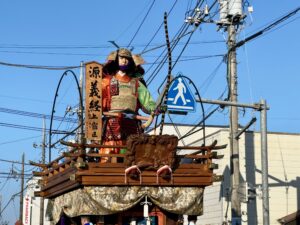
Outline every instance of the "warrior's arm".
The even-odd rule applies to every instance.
[[[139,81],[138,94],[138,99],[144,110],[146,110],[146,113],[150,113],[155,110],[156,106],[156,104],[151,95],[148,89],[140,82]]]

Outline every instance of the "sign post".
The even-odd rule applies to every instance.
[[[102,65],[96,62],[90,62],[85,65],[86,81],[86,86],[85,84],[86,92],[86,98],[85,102],[86,114],[85,125],[86,133],[86,139],[94,141],[101,141],[102,121],[102,69]]]

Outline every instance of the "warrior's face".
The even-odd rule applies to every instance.
[[[118,56],[119,66],[123,67],[121,66],[127,66],[129,63],[129,58],[121,56]]]
[[[118,56],[118,60],[119,68],[121,71],[127,72],[131,70],[132,68],[132,58],[122,56]]]

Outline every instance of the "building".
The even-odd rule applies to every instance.
[[[41,201],[39,197],[34,197],[34,192],[40,190],[40,187],[38,183],[38,179],[34,177],[27,182],[27,188],[25,194],[24,192],[23,207],[23,225],[35,225],[40,224],[40,203]],[[44,202],[44,221],[43,225],[50,225],[50,223],[47,217],[45,217],[47,204],[48,199],[45,199]]]

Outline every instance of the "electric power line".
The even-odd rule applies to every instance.
[[[25,187],[24,188],[24,189],[19,192],[16,193],[12,195],[10,199],[2,209],[0,213],[1,216],[2,214],[6,208],[7,208],[11,201],[13,201],[15,197],[25,190],[27,189],[28,185]],[[32,175],[30,178],[27,179],[30,180],[34,177]]]
[[[2,159],[0,159],[1,162],[4,162],[16,164],[21,164],[22,166],[22,162],[10,160]],[[31,164],[25,163],[24,164],[28,166],[33,166]]]
[[[6,123],[0,122],[0,126],[13,128],[24,129],[24,130],[39,131],[39,132],[43,131],[43,128],[30,126],[20,125],[16,124]],[[52,130],[52,133],[65,134],[74,134],[74,133],[64,130]],[[47,129],[45,130],[49,132],[49,129]]]
[[[27,140],[29,140],[35,138],[41,137],[43,135],[37,135],[39,136],[34,136],[25,138],[17,139],[13,140],[0,143],[0,145],[2,145],[14,143],[21,142]]]
[[[154,39],[158,33],[161,28],[163,24],[163,22],[162,22],[154,34],[151,38],[148,43],[144,48],[142,51],[143,52],[145,52],[148,47],[149,47],[151,43]],[[177,3],[178,0],[176,0],[173,4],[171,8],[167,14],[167,16],[169,16],[171,12],[172,12],[174,8]]]
[[[266,27],[259,31],[248,37],[243,40],[240,41],[233,46],[229,51],[231,51],[243,45],[247,42],[252,40],[258,37],[271,30],[275,27],[291,17],[298,13],[299,10],[300,12],[300,7],[297,8],[285,15],[280,18]]]
[[[30,117],[39,118],[51,119],[51,117],[52,116],[38,113],[24,111],[11,109],[0,107],[0,112],[6,113],[19,115],[26,116]],[[59,121],[75,123],[78,123],[78,120],[73,118],[59,117],[61,116],[54,116],[53,119]]]
[[[134,39],[137,35],[145,21],[149,14],[155,2],[155,0],[153,0],[153,1],[148,10],[145,16],[142,21],[137,30],[133,36],[127,47],[129,47],[133,41]]]

